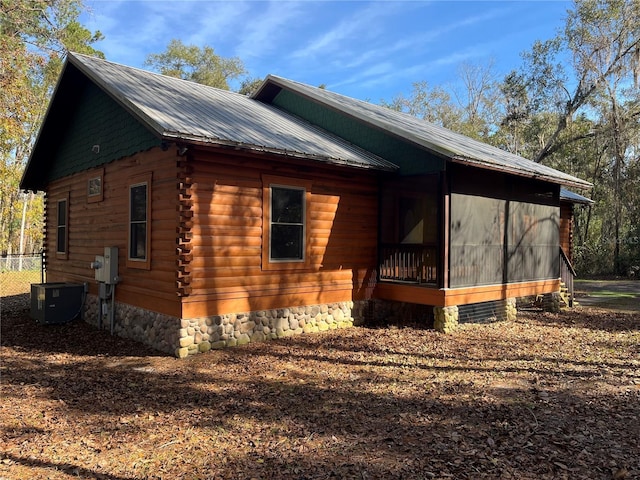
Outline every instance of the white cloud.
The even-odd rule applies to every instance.
[[[333,52],[338,52],[343,56],[349,52],[359,51],[372,40],[376,38],[376,33],[384,28],[384,19],[391,14],[390,10],[396,10],[404,4],[398,3],[375,3],[369,4],[364,8],[353,11],[348,18],[342,20],[323,33],[310,40],[306,45],[292,52],[290,58],[311,58],[324,55]],[[351,5],[360,5],[356,2]],[[381,8],[382,4],[386,8]]]
[[[414,17],[429,19],[432,5],[421,2],[372,3],[351,12],[350,16],[340,21],[327,31],[314,37],[306,44],[289,55],[288,59],[296,65],[304,65],[305,70],[322,70],[311,65],[320,63],[323,69],[330,69],[336,74],[340,72],[341,81],[333,85],[364,84],[370,85],[388,83],[400,79],[410,79],[415,81],[415,72],[425,72],[425,64],[429,64],[431,69],[450,62],[472,58],[480,53],[479,49],[472,50],[435,58],[439,61],[429,61],[441,51],[453,32],[457,34],[474,25],[484,23],[504,14],[505,9],[495,9],[464,17],[456,16],[454,21],[442,25],[435,21],[426,21],[417,26],[408,20]],[[406,24],[405,30],[396,26]]]
[[[91,12],[84,23],[90,30],[101,30],[107,38],[96,46],[112,61],[140,67],[148,54],[163,52],[170,39],[177,38],[188,44],[212,46],[220,56],[238,56],[253,77],[273,73],[315,85],[324,83],[347,94],[368,95],[378,97],[395,95],[415,81],[425,80],[436,85],[454,79],[456,65],[465,60],[482,62],[489,57],[513,61],[525,41],[540,30],[530,30],[529,16],[536,17],[535,25],[558,23],[557,12],[563,8],[563,2],[549,2],[543,11],[527,2],[502,1],[489,3],[442,1],[404,1],[234,0],[173,1],[163,0],[136,1],[130,0],[87,0]]]
[[[170,27],[169,20],[163,9],[171,5],[167,2],[137,2],[116,0],[118,1],[96,1],[89,5],[90,9],[90,22],[86,25],[90,28],[100,30],[106,38],[94,46],[99,50],[103,51],[107,59],[133,66],[141,66],[147,54],[163,50],[170,38],[165,36]]]
[[[224,56],[235,56],[235,42],[229,42],[230,38],[236,39],[239,26],[244,24],[251,15],[252,6],[255,2],[235,1],[231,2],[207,1],[205,2],[191,2],[189,16],[191,27],[187,30],[181,32],[184,37],[183,41],[188,44],[202,46],[207,45],[212,47],[220,54]],[[224,54],[220,50],[225,50]]]
[[[287,48],[283,44],[288,36],[292,26],[297,24],[304,19],[306,10],[304,2],[289,1],[285,2],[277,1],[265,2],[266,7],[252,13],[246,20],[241,32],[241,38],[235,50],[237,56],[244,59],[259,58],[281,48]]]

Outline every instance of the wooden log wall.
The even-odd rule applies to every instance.
[[[560,244],[569,260],[573,262],[572,254],[573,226],[573,204],[564,202],[562,202],[560,208]]]
[[[166,151],[156,148],[104,165],[99,168],[73,175],[53,182],[49,185],[45,212],[47,277],[48,282],[65,281],[89,283],[91,293],[97,294],[97,283],[94,278],[94,271],[88,267],[97,255],[103,255],[105,246],[117,246],[119,251],[118,270],[121,280],[116,289],[116,301],[135,305],[149,310],[180,317],[180,300],[176,293],[176,226],[180,224],[178,205],[176,154],[175,148]],[[131,177],[143,175],[153,171],[151,186],[151,232],[150,248],[151,262],[149,270],[126,267],[128,236],[129,187]],[[68,254],[66,259],[56,254],[57,199],[69,195],[68,238]],[[89,202],[87,195],[87,183],[98,171],[103,171],[103,201]]]
[[[188,188],[182,194],[188,201],[193,221],[180,220],[189,226],[188,261],[180,261],[188,266],[188,295],[183,297],[183,318],[343,301],[371,297],[376,279],[377,249],[378,196],[377,181],[375,175],[357,170],[310,167],[308,162],[297,165],[279,163],[276,158],[264,155],[251,158],[222,152],[196,152],[190,166]],[[303,268],[280,270],[272,264],[267,269],[262,266],[263,233],[263,207],[263,188],[270,188],[263,181],[262,175],[282,177],[282,183],[287,186],[287,178],[311,183],[311,192],[307,215],[308,260]]]
[[[189,295],[191,291],[190,285],[192,276],[191,263],[193,259],[192,247],[193,229],[194,225],[192,191],[193,179],[192,181],[193,168],[188,157],[177,161],[178,173],[178,225],[176,229],[177,236],[176,241],[177,258],[176,283],[177,294],[181,297]]]
[[[154,149],[91,170],[55,181],[48,187],[45,213],[47,281],[89,282],[91,293],[97,294],[97,283],[89,264],[108,246],[118,246],[120,283],[116,286],[116,301],[182,318],[371,298],[376,282],[378,220],[378,189],[376,175],[358,170],[337,169],[279,162],[276,157],[256,156],[251,158],[227,152],[217,153],[198,151],[185,157],[177,157],[175,150]],[[310,181],[311,188],[307,214],[308,261],[304,268],[291,270],[265,269],[262,264],[263,224],[263,175],[282,177],[284,185],[287,179]],[[151,193],[151,261],[149,269],[127,268],[129,179],[152,172]],[[57,200],[69,197],[68,256],[56,255]],[[98,172],[103,172],[103,201],[88,201],[87,182]]]

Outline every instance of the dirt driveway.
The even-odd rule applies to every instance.
[[[574,285],[575,297],[579,304],[583,306],[590,306],[608,309],[621,312],[640,312],[640,280],[576,280]]]

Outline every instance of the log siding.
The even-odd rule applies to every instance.
[[[103,165],[103,201],[93,202],[88,197],[87,180],[95,175],[96,169],[71,175],[50,183],[46,193],[45,227],[46,231],[45,246],[47,281],[52,282],[65,281],[89,283],[89,293],[97,294],[97,284],[94,279],[94,271],[88,267],[97,255],[102,255],[105,246],[117,246],[119,251],[118,272],[121,279],[116,288],[116,301],[135,305],[148,310],[174,316],[180,316],[180,304],[175,285],[176,265],[176,227],[179,223],[177,207],[175,151],[156,148]],[[129,218],[129,187],[131,179],[146,174],[153,170],[149,218],[151,233],[148,239],[149,257],[149,270],[127,267]],[[55,243],[57,199],[62,197],[68,192],[69,197],[68,232],[68,259],[58,258],[55,254]]]
[[[560,245],[571,262],[573,261],[572,249],[573,231],[573,204],[565,202],[561,202],[560,209]]]
[[[326,169],[280,163],[277,158],[249,157],[202,151],[195,155],[192,164],[190,198],[194,221],[190,231],[189,245],[191,249],[189,294],[183,297],[183,318],[189,318],[209,315],[336,302],[351,301],[356,298],[370,298],[374,286],[377,252],[377,181],[375,175],[350,171],[339,173]],[[269,197],[265,192],[273,182],[283,185],[304,186],[306,190],[306,254],[304,262],[268,263],[268,217]]]
[[[192,196],[193,196],[193,178],[192,180],[193,169],[186,157],[177,161],[178,223],[176,230],[177,235],[176,242],[177,261],[176,276],[176,281],[177,295],[181,297],[191,294],[192,266],[193,257],[192,248],[192,239],[194,234],[193,230],[195,225]]]

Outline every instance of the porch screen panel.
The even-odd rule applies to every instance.
[[[462,194],[451,194],[450,223],[450,250],[449,254],[450,262],[450,287],[461,287],[502,283],[503,279],[504,239],[504,215],[506,202],[502,200]]]
[[[559,207],[511,201],[509,205],[508,252],[508,278],[510,282],[518,282],[558,278],[560,270],[559,243],[559,227],[560,217]]]

